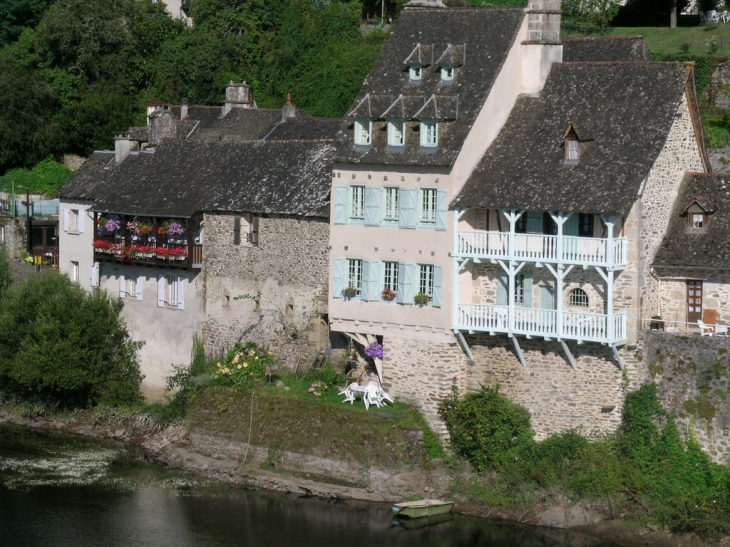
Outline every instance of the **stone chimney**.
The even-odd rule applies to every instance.
[[[180,120],[186,120],[188,117],[188,100],[185,96],[181,100],[180,116]]]
[[[231,79],[228,84],[226,90],[226,101],[223,110],[224,117],[228,112],[234,108],[251,108],[249,100],[249,87],[244,80],[241,84],[234,83]]]
[[[530,0],[526,11],[527,25],[527,39],[523,42],[522,77],[522,93],[529,94],[536,94],[540,92],[551,69],[553,63],[561,62],[563,46],[560,42],[561,6],[561,0]]]
[[[292,102],[291,97],[292,99],[291,93],[287,93],[287,101],[285,105],[282,109],[282,122],[289,118],[296,118],[296,109]]]
[[[156,145],[161,144],[165,139],[177,139],[177,120],[168,106],[164,106],[162,110],[158,110],[154,112],[148,117],[149,121],[149,137],[148,141],[150,145]]]
[[[406,6],[424,7],[443,8],[447,7],[440,0],[410,0]]]
[[[131,148],[130,139],[130,135],[127,133],[120,133],[114,135],[115,145],[115,165],[119,165],[129,156]]]
[[[151,117],[155,112],[160,112],[167,106],[166,103],[157,102],[153,101],[149,101],[146,103],[147,119],[147,124],[149,128],[151,121]]]

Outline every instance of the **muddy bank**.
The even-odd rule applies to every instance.
[[[717,547],[730,545],[730,537],[718,542],[708,542],[691,535],[678,535],[633,521],[629,515],[611,515],[610,507],[565,501],[522,511],[496,509],[462,499],[451,490],[453,471],[447,469],[441,461],[433,461],[426,467],[416,465],[388,468],[359,463],[339,461],[223,439],[188,424],[178,424],[162,428],[153,420],[143,415],[126,418],[124,424],[101,423],[90,414],[80,413],[72,416],[31,419],[0,410],[0,423],[18,425],[26,428],[75,434],[93,438],[120,441],[139,448],[146,459],[235,486],[262,489],[306,497],[377,502],[394,502],[413,495],[432,497],[456,497],[455,512],[481,518],[553,528],[544,533],[568,546],[587,547],[607,540],[630,546],[687,547],[705,546]]]

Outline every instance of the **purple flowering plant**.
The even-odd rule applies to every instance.
[[[383,359],[383,346],[377,342],[374,342],[367,346],[364,350],[365,355],[369,356],[374,358]]]

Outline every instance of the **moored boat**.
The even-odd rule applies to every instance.
[[[402,502],[393,505],[393,511],[398,517],[418,518],[442,514],[450,512],[454,504],[454,501],[447,501],[431,499],[432,500],[422,500]]]

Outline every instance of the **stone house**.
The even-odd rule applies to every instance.
[[[641,318],[656,307],[660,291],[649,266],[663,238],[684,171],[708,172],[691,63],[651,63],[641,38],[560,42],[560,2],[540,0],[523,9],[445,7],[438,2],[409,2],[366,80],[338,137],[343,142],[334,166],[332,195],[329,317],[332,330],[344,333],[362,345],[382,341],[385,357],[378,363],[383,383],[392,394],[415,402],[438,431],[445,433],[437,415],[438,403],[454,386],[462,390],[498,383],[506,394],[529,409],[539,437],[570,428],[609,431],[619,425],[625,384],[638,381],[633,354],[640,338]]]
[[[62,213],[68,226],[61,234],[61,271],[90,290],[103,289],[124,299],[124,315],[132,338],[146,341],[140,353],[145,393],[152,398],[159,397],[172,364],[189,363],[193,334],[201,335],[207,351],[222,352],[244,337],[271,345],[283,362],[291,364],[298,358],[312,359],[327,346],[326,304],[329,197],[334,136],[342,121],[312,118],[289,104],[282,110],[260,110],[250,101],[230,102],[222,109],[152,106],[149,126],[116,136],[116,151],[96,151],[60,192]],[[245,84],[232,84],[233,91],[247,91]]]

